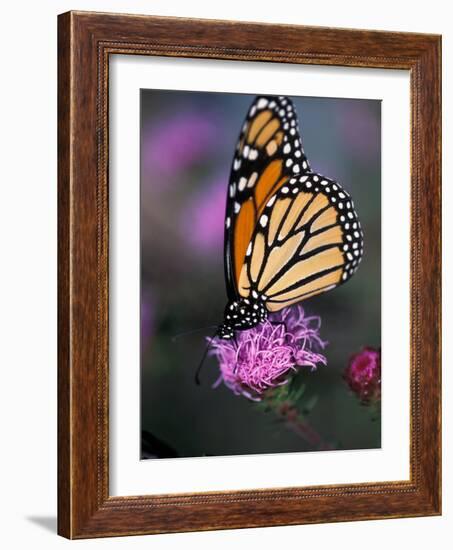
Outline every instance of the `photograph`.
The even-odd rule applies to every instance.
[[[141,425],[129,428],[141,431],[140,459],[162,459],[381,448],[381,100],[253,94],[140,89],[140,195]]]
[[[448,2],[407,3],[384,0],[369,6],[352,1],[280,2],[133,1],[53,0],[19,2],[3,4],[2,125],[6,153],[2,158],[2,340],[0,355],[4,376],[0,404],[2,418],[1,541],[6,550],[126,549],[145,550],[317,549],[384,550],[402,542],[411,550],[452,549],[453,506],[452,441],[453,399],[447,399],[453,380],[448,367],[453,308],[448,302],[448,283],[453,279],[448,194],[453,195],[453,163],[441,145],[453,143],[452,109],[444,109],[453,88],[453,29]]]

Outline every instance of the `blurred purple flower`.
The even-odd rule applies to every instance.
[[[211,184],[204,187],[200,192],[196,194],[192,202],[187,208],[186,215],[181,219],[182,225],[181,230],[194,247],[203,252],[208,252],[221,249],[223,245],[224,233],[224,222],[226,203],[226,192],[228,179],[226,175],[216,177]]]
[[[216,145],[219,133],[215,121],[206,114],[194,111],[189,111],[166,118],[162,121],[147,128],[144,133],[142,155],[143,153],[143,164],[145,171],[152,173],[157,170],[165,175],[175,175],[208,155]]]
[[[233,340],[222,340],[218,338],[209,339],[211,343],[211,353],[219,359],[220,375],[213,387],[217,387],[222,381],[237,395],[242,395],[254,401],[260,401],[263,394],[267,389],[286,384],[291,373],[302,367],[308,367],[314,370],[320,364],[327,364],[326,358],[317,351],[324,348],[326,344],[319,335],[321,321],[319,317],[306,317],[301,306],[297,305],[277,313],[270,314],[268,320],[252,329],[237,332]]]
[[[363,404],[368,404],[379,401],[381,397],[381,354],[380,350],[369,347],[365,347],[362,351],[352,356],[343,376],[350,388],[359,398]]]

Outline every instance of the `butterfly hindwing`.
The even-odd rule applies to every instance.
[[[310,170],[300,139],[297,118],[292,102],[284,96],[258,96],[250,108],[239,137],[232,165],[228,190],[225,227],[225,270],[228,294],[230,299],[239,296],[239,281],[247,250],[258,220],[266,204],[275,193],[288,182],[291,176],[304,174]]]
[[[273,195],[263,209],[249,244],[241,271],[238,288],[240,297],[248,297],[252,291],[265,297],[268,311],[275,311],[335,287],[344,282],[356,271],[363,252],[363,234],[351,199],[347,193],[337,182],[314,173],[310,173],[297,178],[292,178]]]

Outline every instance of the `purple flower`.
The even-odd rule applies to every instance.
[[[362,351],[352,356],[343,376],[350,388],[360,399],[363,404],[367,404],[379,401],[381,397],[381,351],[370,347],[365,347]]]
[[[169,176],[178,174],[183,170],[208,156],[217,144],[218,131],[216,121],[199,112],[188,111],[184,113],[180,113],[148,128],[144,131],[143,148],[143,166],[146,172],[152,174],[157,170],[162,174]]]
[[[188,206],[186,214],[182,220],[182,232],[187,238],[198,250],[208,253],[217,250],[223,246],[224,233],[224,221],[226,202],[226,192],[228,179],[227,175],[220,174],[209,184],[196,194],[192,201],[192,204]]]
[[[220,375],[213,387],[217,387],[222,381],[237,395],[242,395],[254,401],[260,401],[263,393],[268,389],[288,383],[288,376],[299,368],[308,366],[312,371],[320,364],[328,364],[326,359],[319,351],[327,344],[318,336],[321,322],[319,317],[306,317],[302,307],[297,305],[277,313],[270,314],[268,320],[254,328],[236,333],[235,338],[231,340],[211,339],[211,353],[219,359]]]

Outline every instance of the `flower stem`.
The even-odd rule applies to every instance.
[[[311,450],[334,450],[336,447],[323,439],[313,426],[307,421],[306,416],[300,413],[295,405],[288,400],[283,401],[273,398],[275,394],[269,393],[265,399],[268,410],[270,411],[290,429],[305,441]]]
[[[322,437],[304,417],[299,415],[295,406],[288,403],[285,403],[276,413],[284,420],[286,425],[304,440],[309,446],[315,450],[331,450],[334,448],[332,444],[325,441]]]

